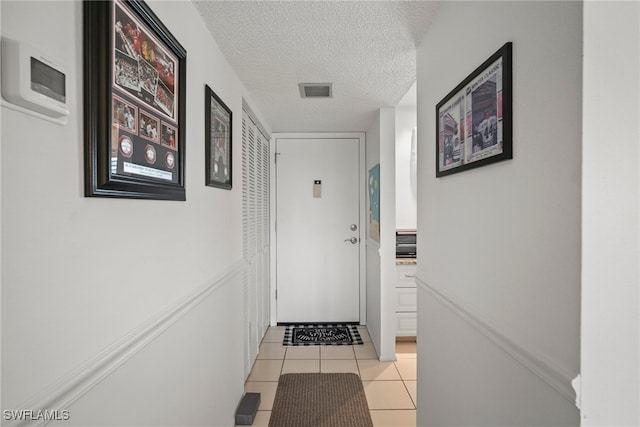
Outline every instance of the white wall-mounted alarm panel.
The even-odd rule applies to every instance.
[[[67,92],[67,79],[68,73],[64,66],[50,58],[34,47],[26,43],[2,36],[1,44],[2,60],[2,96],[8,102],[54,119],[65,119],[69,114]]]

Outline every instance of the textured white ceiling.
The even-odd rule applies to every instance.
[[[314,131],[364,131],[370,126],[379,107],[396,105],[416,80],[416,47],[423,39],[438,7],[437,1],[213,1],[193,0],[196,7],[223,53],[246,87],[273,132]],[[322,83],[333,82],[333,99],[301,99],[297,83]]]

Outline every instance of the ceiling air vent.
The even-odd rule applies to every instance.
[[[300,94],[302,98],[332,98],[332,83],[299,83]]]

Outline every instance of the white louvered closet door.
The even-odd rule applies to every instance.
[[[269,324],[269,139],[263,134],[247,112],[243,110],[242,123],[242,180],[243,202],[243,256],[246,266],[243,279],[244,315],[246,329],[245,350],[245,378],[247,377],[258,352],[258,346]]]

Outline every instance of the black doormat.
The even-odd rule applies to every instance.
[[[363,344],[363,342],[356,325],[338,324],[312,324],[308,325],[288,325],[284,336],[283,345],[290,346],[332,345],[358,345]]]

